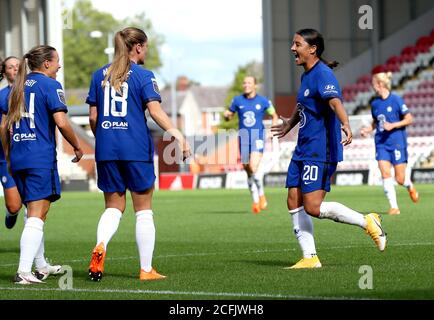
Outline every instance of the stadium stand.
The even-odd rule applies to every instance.
[[[434,47],[434,28],[430,34],[420,37],[414,45],[405,47],[401,52],[399,56],[391,56],[384,64],[375,66],[372,70],[372,73],[383,71],[389,71],[393,72],[392,84],[394,89],[396,89],[398,94],[406,94],[415,89],[425,81],[424,87],[418,87],[421,91],[418,97],[423,97],[424,101],[431,104],[434,90],[432,86],[433,77]],[[343,87],[343,95],[346,107],[350,114],[357,114],[359,110],[365,108],[374,94],[370,84],[371,78],[371,74],[364,74],[358,78],[357,82]],[[405,83],[412,81],[409,86]],[[426,93],[422,89],[427,88]]]

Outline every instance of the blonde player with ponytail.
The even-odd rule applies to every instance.
[[[6,157],[9,162],[11,171],[23,204],[27,207],[27,217],[20,241],[20,258],[17,272],[14,278],[15,284],[27,284],[40,283],[51,274],[60,273],[60,266],[49,266],[44,257],[44,226],[51,203],[56,201],[61,197],[60,182],[57,167],[56,136],[55,131],[56,127],[73,148],[75,155],[73,162],[78,162],[84,154],[66,115],[67,111],[63,89],[60,83],[54,79],[60,67],[58,54],[55,48],[45,45],[41,45],[33,48],[23,56],[19,65],[18,71],[8,99],[8,111],[2,126],[2,142]],[[36,273],[30,272],[34,262]]]
[[[104,192],[105,210],[98,223],[96,245],[93,250],[89,270],[89,276],[92,281],[100,281],[103,275],[105,258],[109,242],[116,232],[126,208],[126,190],[130,190],[136,219],[136,239],[140,261],[139,279],[143,281],[163,279],[167,277],[155,271],[152,262],[155,240],[154,214],[151,205],[155,178],[153,161],[154,153],[153,141],[145,115],[146,109],[157,124],[172,135],[180,145],[184,159],[190,155],[190,149],[184,137],[174,126],[160,105],[161,98],[156,80],[152,72],[141,67],[144,63],[148,46],[145,31],[130,27],[117,32],[115,36],[115,54],[113,62],[97,70],[93,75],[86,103],[90,105],[90,125],[96,139],[96,160],[98,176],[98,187]]]
[[[395,179],[398,184],[403,186],[408,190],[411,200],[416,203],[419,199],[419,195],[406,172],[406,168],[408,159],[406,126],[410,125],[413,119],[408,108],[402,98],[391,92],[391,86],[392,72],[382,72],[373,74],[372,81],[372,86],[378,96],[371,103],[371,111],[373,119],[371,126],[361,128],[361,135],[365,137],[375,130],[376,159],[382,176],[384,191],[390,205],[389,214],[394,215],[400,214],[400,210],[398,206],[394,184],[395,184]],[[396,178],[392,178],[391,170],[393,165]]]

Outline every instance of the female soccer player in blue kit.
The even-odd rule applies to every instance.
[[[362,128],[361,132],[362,136],[366,137],[375,129],[377,129],[375,135],[376,157],[383,181],[384,192],[390,204],[389,215],[400,215],[400,210],[398,206],[394,184],[394,180],[391,174],[391,168],[393,164],[395,174],[395,178],[397,182],[408,190],[411,200],[416,203],[419,199],[419,194],[406,173],[406,169],[408,157],[407,150],[407,136],[405,128],[412,123],[412,116],[408,108],[402,99],[395,94],[391,93],[391,86],[392,72],[381,72],[373,75],[372,82],[372,86],[378,96],[371,103],[371,111],[373,119],[371,126]]]
[[[230,119],[237,111],[239,118],[239,144],[241,161],[248,177],[248,185],[252,195],[253,200],[252,209],[252,213],[258,213],[262,210],[266,209],[267,203],[263,186],[262,179],[257,176],[257,171],[263,154],[266,135],[264,126],[262,121],[266,113],[272,116],[272,125],[276,125],[278,120],[278,116],[272,103],[269,99],[256,93],[256,79],[252,76],[246,76],[243,81],[244,94],[234,98],[230,107],[224,113],[225,119]]]
[[[96,158],[98,178],[98,187],[104,192],[105,210],[99,221],[97,231],[97,242],[92,254],[89,270],[90,280],[100,281],[104,270],[104,262],[108,243],[117,230],[126,205],[126,189],[130,189],[136,218],[136,238],[140,259],[140,280],[156,280],[166,278],[152,267],[152,259],[155,241],[155,229],[151,204],[155,178],[153,160],[154,148],[144,111],[148,109],[151,116],[159,126],[175,137],[183,152],[183,158],[190,156],[190,148],[182,135],[173,125],[160,105],[161,99],[157,83],[152,72],[140,67],[144,63],[148,45],[146,34],[140,29],[129,27],[115,34],[115,56],[112,64],[104,66],[93,74],[87,101],[90,107],[89,117],[92,130],[96,138]]]
[[[352,140],[352,134],[348,118],[342,103],[342,99],[339,85],[331,69],[336,66],[337,62],[327,62],[321,58],[324,48],[324,41],[322,35],[314,29],[301,29],[294,35],[291,50],[295,57],[296,65],[304,67],[304,72],[301,78],[301,84],[297,97],[297,105],[291,118],[287,119],[282,118],[282,123],[271,128],[278,138],[285,136],[295,125],[299,124],[298,142],[288,169],[286,185],[288,189],[287,205],[292,218],[294,231],[303,253],[303,258],[294,265],[288,268],[294,269],[303,268],[321,268],[321,263],[317,255],[314,240],[311,216],[322,219],[326,218],[339,222],[358,226],[365,230],[371,237],[380,251],[384,251],[386,244],[386,236],[381,226],[379,214],[371,213],[365,216],[337,202],[324,202],[325,194],[330,191],[330,179],[336,168],[338,162],[342,161],[343,155],[342,145],[349,145]],[[341,128],[347,136],[341,141]]]
[[[6,209],[5,222],[5,226],[9,229],[13,228],[16,222],[19,211],[22,205],[21,199],[14,181],[10,175],[4,153],[2,148],[0,148],[0,177],[4,192],[4,197]],[[17,75],[20,62],[18,58],[11,56],[5,59],[0,65],[0,82],[4,76],[7,78],[8,85],[0,91],[0,123],[4,114],[8,113],[8,98],[16,76]]]
[[[44,251],[44,235],[43,228],[51,203],[60,198],[60,182],[57,169],[56,139],[55,130],[57,125],[60,132],[74,149],[75,157],[72,161],[77,163],[81,158],[83,154],[76,136],[66,116],[67,109],[61,84],[54,79],[60,67],[58,54],[55,48],[44,45],[33,48],[22,58],[16,79],[9,98],[9,108],[2,136],[9,140],[4,143],[6,156],[10,162],[11,172],[22,200],[27,208],[27,217],[20,241],[20,257],[18,269],[14,279],[16,284],[26,284],[39,283],[51,273],[44,260],[46,266],[38,265],[42,262],[35,258]],[[32,274],[30,269],[35,261],[37,271],[43,271]],[[32,72],[27,75],[27,64]]]

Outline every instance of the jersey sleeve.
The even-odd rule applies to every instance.
[[[154,75],[152,72],[148,72],[150,73],[145,75],[143,81],[143,85],[141,89],[141,97],[144,104],[147,104],[148,102],[155,101],[161,102],[161,97],[158,85]]]
[[[396,100],[398,105],[398,111],[401,116],[403,116],[409,113],[411,113],[410,112],[407,106],[402,98],[398,96],[396,96]]]
[[[92,77],[89,89],[88,96],[86,100],[86,104],[94,106],[98,105],[97,104],[97,89],[96,78],[95,73]]]
[[[327,100],[327,99],[338,98],[342,100],[341,92],[338,81],[332,72],[321,72],[318,77],[317,80],[317,87],[318,93],[322,99]]]
[[[3,114],[7,114],[8,110],[8,99],[9,95],[7,94],[5,90],[1,90],[3,91],[0,91],[0,113]]]
[[[235,97],[234,99],[233,97],[233,99],[229,108],[229,112],[230,111],[234,113],[238,111],[238,104]]]
[[[56,81],[54,81],[48,85],[46,96],[47,96],[47,106],[48,110],[52,113],[61,112],[68,112],[66,104],[65,96],[64,91],[60,83]]]
[[[276,112],[275,109],[275,108],[271,100],[266,100],[265,105],[265,111],[268,115],[272,115]]]

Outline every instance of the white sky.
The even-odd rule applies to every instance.
[[[136,13],[145,12],[146,17],[152,21],[154,30],[165,37],[165,45],[161,53],[164,66],[158,75],[161,85],[177,75],[185,75],[203,85],[229,85],[237,68],[253,60],[262,61],[262,15],[261,0],[92,0],[94,7],[101,11],[110,12],[116,18],[120,19]],[[69,5],[75,0],[70,0],[65,2]]]

